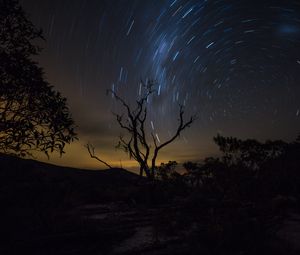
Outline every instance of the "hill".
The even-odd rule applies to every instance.
[[[122,199],[123,190],[134,185],[140,180],[139,176],[124,169],[116,168],[105,170],[88,170],[65,167],[58,166],[29,159],[23,159],[8,155],[0,154],[0,187],[1,193],[0,198],[2,202],[18,204],[18,203],[31,205],[34,201],[42,203],[46,202],[50,204],[77,204],[110,200],[115,200]]]
[[[18,178],[22,177],[27,178],[32,174],[43,175],[50,178],[70,178],[75,180],[81,178],[94,182],[94,181],[98,181],[107,183],[107,179],[114,178],[118,180],[128,181],[134,179],[138,177],[137,175],[122,168],[116,168],[104,170],[90,170],[59,166],[42,162],[36,160],[28,159],[24,159],[13,156],[0,153],[0,165],[1,173],[0,171],[1,178],[3,175]]]
[[[0,154],[0,202],[1,206],[0,215],[0,237],[0,254],[18,254],[22,251],[28,251],[28,254],[59,254],[48,249],[55,249],[72,250],[75,246],[80,250],[84,247],[84,252],[89,245],[95,244],[95,235],[103,240],[107,238],[106,245],[100,245],[101,249],[112,243],[114,233],[105,237],[99,231],[93,222],[82,221],[80,214],[74,212],[83,205],[112,203],[120,201],[127,204],[130,194],[135,194],[140,182],[144,182],[139,176],[124,169],[118,168],[106,170],[88,170],[57,166],[30,159],[23,159],[8,155]]]

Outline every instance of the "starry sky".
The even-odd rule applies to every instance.
[[[159,141],[167,140],[175,131],[178,117],[179,104],[184,105],[186,118],[194,114],[198,117],[196,122],[174,143],[162,151],[159,161],[175,160],[182,162],[189,160],[200,160],[208,156],[215,156],[218,150],[211,139],[217,134],[242,138],[294,140],[300,131],[300,2],[296,0],[265,1],[247,0],[38,0],[21,0],[21,4],[35,25],[43,29],[46,40],[42,45],[44,49],[37,60],[44,69],[46,79],[67,97],[72,114],[78,126],[79,141],[66,148],[66,155],[61,158],[52,155],[50,162],[62,165],[90,168],[106,168],[90,158],[84,146],[88,141],[94,145],[99,156],[114,166],[134,167],[134,163],[121,151],[115,149],[121,130],[111,112],[122,112],[122,107],[110,96],[106,94],[106,89],[111,89],[131,103],[140,95],[140,80],[156,79],[156,92],[148,103],[149,113],[147,123],[148,131],[154,133]]]

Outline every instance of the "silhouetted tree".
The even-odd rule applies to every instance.
[[[154,91],[154,82],[149,80],[146,84],[142,82],[144,88],[144,92],[142,96],[136,100],[136,107],[132,108],[128,103],[113,90],[106,91],[112,95],[125,109],[125,114],[114,114],[120,127],[126,131],[128,135],[127,140],[124,136],[120,135],[117,147],[128,153],[130,158],[132,158],[138,162],[140,166],[140,177],[145,173],[148,178],[152,179],[155,177],[156,165],[156,160],[161,149],[167,146],[180,136],[181,132],[192,124],[195,120],[195,116],[191,116],[189,120],[185,121],[183,117],[184,113],[184,109],[182,105],[180,105],[179,114],[179,123],[173,136],[169,139],[167,141],[158,143],[153,133],[149,134],[152,139],[152,143],[148,141],[149,139],[149,135],[145,127],[145,123],[147,119],[147,101]],[[90,150],[90,155],[95,157],[95,154]]]
[[[101,163],[105,165],[109,168],[110,168],[111,170],[112,166],[108,164],[108,163],[101,159],[97,156],[96,157],[95,150],[94,146],[88,143],[85,147],[86,147],[91,157],[91,158],[95,159]]]
[[[187,171],[186,176],[187,176],[189,181],[192,186],[198,187],[206,181],[206,179],[211,177],[211,171],[208,163],[206,161],[203,165],[198,163],[190,162],[191,161],[183,163],[183,166],[186,170]]]
[[[123,149],[129,156],[137,161],[140,166],[140,175],[142,176],[145,171],[147,177],[151,178],[151,179],[155,177],[156,161],[158,155],[161,149],[167,146],[180,136],[181,132],[192,124],[196,118],[192,115],[188,121],[184,121],[183,114],[184,116],[184,109],[182,105],[180,105],[179,114],[179,123],[174,135],[169,139],[164,142],[158,143],[153,133],[151,133],[152,140],[152,144],[147,140],[148,138],[147,132],[145,128],[145,124],[147,117],[147,102],[149,98],[154,92],[154,82],[149,80],[146,84],[142,82],[145,91],[141,98],[136,99],[136,106],[133,110],[129,104],[114,91],[110,90],[108,91],[113,95],[115,99],[121,103],[126,110],[125,118],[123,114],[115,114],[117,120],[120,127],[125,130],[129,136],[127,140],[122,136],[119,137],[119,143],[117,147]],[[148,161],[151,156],[151,165]]]
[[[76,136],[74,129],[74,123],[66,103],[66,99],[49,84],[44,78],[43,70],[38,65],[31,57],[38,55],[40,51],[40,47],[36,44],[37,40],[43,39],[41,30],[36,29],[30,20],[29,20],[16,0],[1,0],[0,3],[0,151],[7,153],[14,153],[20,156],[30,155],[33,150],[41,151],[47,154],[50,152],[57,151],[62,155],[66,143],[70,143]]]
[[[158,168],[157,166],[156,174],[157,178],[163,181],[167,181],[175,177],[177,173],[175,170],[176,166],[177,166],[177,162],[175,161],[170,161],[167,163],[162,163]]]
[[[249,139],[243,140],[232,137],[225,137],[218,135],[214,138],[215,143],[219,146],[219,148],[223,154],[223,160],[228,164],[242,164],[247,167],[254,169],[257,169],[261,167],[261,165],[270,160],[277,158],[282,155],[285,151],[287,147],[287,143],[280,140],[274,141],[267,141],[263,143],[253,139]]]

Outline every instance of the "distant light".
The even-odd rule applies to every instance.
[[[154,131],[154,125],[152,120],[151,122],[151,126]]]
[[[119,81],[122,81],[122,79],[123,67],[120,68]]]
[[[171,4],[170,7],[172,7],[177,1],[178,0],[174,0]]]
[[[244,42],[245,41],[240,40],[238,41],[236,41],[235,44],[240,44]]]
[[[128,30],[126,35],[128,36],[129,35],[134,23],[134,19],[131,23],[131,24]]]
[[[214,43],[215,42],[212,42],[206,46],[207,49],[211,47]]]
[[[187,42],[187,46],[188,45],[194,40],[195,36],[191,36],[193,37]]]
[[[193,9],[193,7],[191,8],[183,15],[182,19],[184,19],[190,12],[191,14],[191,12]]]
[[[142,87],[142,83],[140,83],[139,88],[139,96],[141,96]]]
[[[179,51],[177,51],[174,56],[173,59],[174,62],[179,54]]]
[[[156,137],[158,142],[160,143],[160,140],[157,133],[156,132]]]
[[[255,30],[248,30],[244,31],[244,34],[251,33],[255,32]]]
[[[200,56],[197,56],[194,61],[195,64],[198,60]]]

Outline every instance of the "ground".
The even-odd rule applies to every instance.
[[[0,161],[1,169],[0,198],[2,206],[1,215],[1,225],[0,254],[6,255],[23,253],[35,255],[92,254],[98,255],[105,254],[147,254],[151,255],[166,254],[198,254],[199,250],[204,254],[219,254],[214,242],[222,233],[222,225],[208,223],[207,219],[212,219],[207,213],[211,213],[204,204],[195,214],[194,208],[198,200],[193,197],[174,197],[170,199],[164,194],[164,189],[153,190],[153,186],[147,181],[123,169],[115,169],[99,172],[65,168],[46,164],[31,160],[23,160],[1,154]],[[287,254],[300,254],[300,216],[298,208],[290,208],[284,217],[275,234],[262,248],[262,254],[272,254],[276,255]],[[242,254],[237,250],[228,249],[232,252],[222,254]],[[211,248],[208,244],[212,239],[213,243]],[[225,217],[218,213],[216,217]],[[247,228],[241,231],[248,232]],[[211,239],[206,236],[211,234]]]

